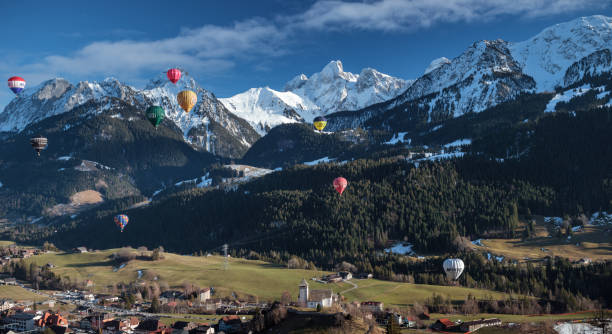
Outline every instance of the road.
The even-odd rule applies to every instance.
[[[344,295],[346,293],[358,288],[358,285],[350,280],[345,280],[344,282],[349,284],[353,286],[352,287],[348,289],[344,290],[340,292],[338,292],[342,295]]]

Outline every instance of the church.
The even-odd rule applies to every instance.
[[[303,279],[299,286],[298,302],[301,307],[316,308],[319,304],[322,307],[331,307],[337,300],[337,295],[333,293],[332,289],[320,290],[309,290],[309,286],[305,279]]]

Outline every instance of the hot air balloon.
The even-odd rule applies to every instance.
[[[40,156],[40,152],[47,147],[48,142],[47,138],[43,137],[39,135],[39,136],[31,138],[30,141],[31,146],[34,148],[37,153],[38,156]]]
[[[457,280],[460,276],[462,273],[464,269],[464,262],[460,259],[446,259],[443,263],[443,268],[448,278],[453,280]]]
[[[339,194],[342,195],[343,192],[346,188],[348,183],[346,179],[342,177],[337,177],[339,178],[334,179],[333,184],[334,187]]]
[[[146,111],[146,116],[147,118],[154,127],[157,128],[159,124],[161,124],[164,119],[165,115],[165,112],[163,108],[159,106],[150,106]]]
[[[175,83],[178,82],[181,76],[181,71],[178,69],[175,68],[168,70],[167,73],[166,72],[168,78],[173,84],[177,84]]]
[[[326,127],[327,121],[325,117],[319,116],[315,118],[313,124],[315,128],[319,131],[321,131]]]
[[[177,96],[177,100],[182,109],[186,112],[189,113],[193,107],[194,107],[197,102],[197,95],[195,92],[188,90],[180,92]]]
[[[124,229],[127,224],[128,224],[129,220],[128,216],[124,214],[120,214],[116,216],[115,215],[114,220],[115,223],[121,230],[122,233]]]
[[[16,76],[14,76],[8,79],[8,86],[16,95],[20,92],[25,88],[26,82],[23,78]]]

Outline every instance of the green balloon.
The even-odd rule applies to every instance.
[[[157,128],[159,124],[161,124],[164,119],[165,116],[165,112],[163,108],[159,106],[150,106],[146,111],[146,116],[150,123],[156,128]]]

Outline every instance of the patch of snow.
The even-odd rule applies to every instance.
[[[198,188],[202,188],[210,186],[212,183],[212,178],[208,178],[208,174],[209,176],[208,172],[205,176],[201,177],[201,182],[196,185]]]
[[[3,184],[4,183],[0,182],[0,188],[2,188]]]
[[[445,145],[443,146],[447,148],[452,147],[458,147],[467,145],[471,145],[471,139],[459,139]]]
[[[275,171],[281,171],[284,169],[282,167],[278,167],[273,170],[273,171],[277,172]]]
[[[424,158],[418,160],[425,160],[434,161],[448,159],[459,158],[464,156],[466,154],[463,152],[454,152],[452,153],[442,153],[434,154],[430,156],[425,155],[427,156]]]
[[[56,159],[59,161],[67,161],[71,159],[72,159],[72,153],[69,155],[61,156]]]
[[[198,178],[196,178],[194,179],[186,180],[175,183],[176,188],[177,187],[180,186],[184,184],[188,184],[195,183],[197,182]]]
[[[612,213],[602,212],[596,212],[591,216],[590,223],[590,224],[595,225],[601,225],[612,224]]]
[[[302,163],[305,165],[312,166],[317,165],[321,163],[327,163],[332,162],[336,160],[335,158],[324,157],[313,161]]]
[[[142,270],[138,270],[137,272],[138,276],[137,278],[139,279],[143,276],[143,272]]]
[[[413,250],[413,245],[409,243],[401,242],[395,244],[391,247],[385,249],[385,252],[403,255],[416,255],[416,254]]]
[[[58,172],[64,171],[66,169],[64,168],[60,168],[59,167]]]
[[[436,131],[440,129],[445,125],[441,124],[439,125],[438,125],[431,129],[430,132],[432,132]]]
[[[151,198],[154,197],[164,190],[166,189],[164,188],[157,190],[152,194]]]
[[[598,94],[597,95],[597,99],[602,99],[606,96],[610,94],[610,92],[606,91],[604,91]]]
[[[575,323],[565,322],[567,323],[562,323],[555,326],[554,330],[560,334],[601,334],[602,330],[593,326],[588,323]]]
[[[79,214],[74,214],[70,216],[71,219],[75,219],[78,215]]]
[[[544,217],[544,221],[547,223],[551,223],[555,225],[560,226],[563,222],[563,218],[559,217]]]
[[[112,115],[109,117],[119,119],[124,119],[122,115],[119,113]]]
[[[31,220],[30,223],[31,224],[33,224],[43,219],[45,217],[38,217],[36,218]]]
[[[576,227],[572,227],[572,231],[574,232],[578,232],[582,230],[583,226],[574,226]]]
[[[474,244],[472,245],[483,246],[482,241],[482,239],[479,239],[475,240],[470,243]]]
[[[393,135],[393,137],[388,141],[383,143],[389,145],[393,145],[398,143],[402,143],[406,142],[408,144],[412,143],[410,138],[405,138],[407,132],[400,132],[398,133]]]
[[[560,102],[567,102],[574,98],[582,95],[588,92],[592,89],[588,83],[579,87],[567,90],[562,93],[557,94],[550,100],[545,109],[544,112],[554,112],[557,104]],[[602,86],[594,89],[603,89],[604,86]]]

